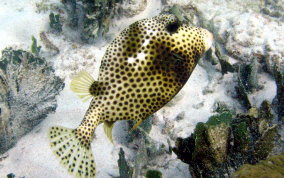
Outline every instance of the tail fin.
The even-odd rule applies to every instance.
[[[60,158],[60,163],[66,168],[67,168],[69,173],[73,174],[76,177],[95,177],[96,171],[94,159],[91,148],[90,143],[86,144],[86,142],[82,143],[78,138],[79,138],[76,134],[75,130],[70,129],[62,127],[51,127],[49,131],[50,146],[55,155]]]

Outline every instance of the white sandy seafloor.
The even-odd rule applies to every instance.
[[[32,131],[18,141],[17,145],[5,153],[9,156],[0,162],[0,177],[5,177],[8,173],[13,173],[19,176],[24,176],[28,178],[71,177],[67,172],[60,164],[49,148],[49,142],[47,136],[47,131],[50,126],[57,125],[74,128],[79,125],[88,106],[88,102],[86,103],[81,102],[69,89],[70,77],[80,71],[85,69],[97,77],[100,60],[104,53],[106,46],[78,44],[68,39],[68,36],[72,36],[73,32],[68,34],[68,29],[63,29],[67,36],[48,34],[49,39],[61,50],[58,55],[50,56],[48,59],[54,63],[56,74],[65,79],[66,86],[57,98],[58,100],[58,106],[56,112],[50,115]],[[216,101],[221,101],[238,110],[242,109],[236,100],[231,97],[234,92],[234,88],[236,81],[232,74],[226,74],[223,78],[220,72],[213,68],[209,70],[202,65],[198,65],[186,85],[174,99],[174,100],[155,114],[155,121],[150,136],[154,139],[168,146],[167,140],[169,139],[172,147],[175,141],[171,138],[184,137],[188,137],[193,131],[197,122],[206,122],[209,116],[213,115],[213,106]],[[42,31],[48,31],[48,16],[49,12],[36,13],[35,3],[42,0],[1,0],[0,5],[0,34],[1,38],[0,47],[1,50],[8,46],[12,46],[24,49],[29,50],[32,35],[39,39],[39,33]],[[123,147],[120,143],[126,133],[124,123],[118,123],[114,131],[114,144],[110,143],[103,132],[102,124],[96,130],[96,137],[92,144],[97,170],[97,178],[118,177],[119,173],[117,164],[119,148]],[[156,0],[149,0],[146,9],[135,16],[128,18],[126,17],[114,20],[110,34],[116,34],[128,25],[137,20],[156,15],[161,11],[162,5],[160,1]],[[191,177],[188,169],[188,165],[183,163],[177,159],[175,154],[167,157],[164,164],[153,168],[161,170],[164,178],[177,177],[175,178]],[[250,96],[254,105],[259,106],[264,99],[271,101],[275,97],[276,89],[275,83],[270,76],[264,73],[259,73],[259,82],[264,88]],[[233,34],[229,39],[232,43],[227,43],[228,48],[235,46],[242,52],[241,43],[249,38],[239,29],[246,29],[247,23],[240,22],[228,27],[227,32]],[[214,3],[206,6],[205,2],[200,4],[200,9],[204,10],[205,15],[212,16],[217,10],[214,11]],[[223,31],[227,24],[222,19],[222,13],[216,16],[216,23],[220,24],[218,31]],[[237,17],[236,12],[225,12],[223,17],[232,16]],[[174,119],[182,112],[186,116],[181,120]],[[253,20],[256,16],[250,16],[251,11],[245,14],[245,17]],[[278,28],[269,35],[272,35],[284,27],[276,27]],[[125,148],[126,156],[134,156],[129,153]],[[239,38],[238,41],[232,41],[234,36]],[[164,129],[168,127],[172,128],[168,132]],[[180,1],[180,3],[187,4],[187,1]],[[270,45],[277,51],[275,45]],[[210,89],[213,92],[203,92]],[[274,36],[277,42],[278,35]],[[270,29],[266,25],[265,29]]]

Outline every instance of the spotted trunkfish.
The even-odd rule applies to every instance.
[[[213,40],[212,34],[207,30],[182,23],[173,15],[160,15],[154,17],[138,21],[132,24],[121,32],[110,44],[107,49],[101,63],[98,80],[94,80],[92,76],[86,72],[81,72],[71,81],[71,88],[81,99],[86,100],[93,98],[81,124],[75,129],[71,129],[58,126],[51,127],[49,131],[50,146],[57,157],[59,157],[61,163],[70,173],[76,177],[95,177],[96,173],[95,162],[90,144],[96,128],[99,124],[103,123],[105,133],[112,142],[112,129],[115,122],[119,120],[133,120],[137,122],[132,129],[138,128],[141,122],[161,108],[173,98],[182,88],[189,78],[199,59],[205,51],[211,47]]]

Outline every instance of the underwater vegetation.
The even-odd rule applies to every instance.
[[[41,48],[37,47],[35,38],[33,38],[32,50],[35,55],[29,52],[18,49],[7,48],[2,51],[2,56],[0,60],[0,113],[0,153],[3,153],[13,146],[18,140],[20,138],[31,130],[51,113],[55,111],[57,106],[56,97],[63,88],[64,84],[62,80],[59,77],[55,76],[53,68],[45,59],[36,55]]]
[[[283,176],[283,152],[283,136],[280,140],[279,132],[283,134],[284,112],[284,90],[283,51],[281,54],[281,35],[282,31],[279,24],[283,21],[283,2],[275,0],[266,0],[254,2],[238,1],[231,2],[233,8],[228,5],[229,1],[220,2],[216,0],[205,2],[199,0],[185,2],[187,5],[176,5],[182,1],[168,0],[161,0],[163,6],[155,8],[160,12],[174,14],[180,22],[204,28],[214,33],[215,43],[206,53],[199,66],[208,73],[208,84],[201,94],[211,97],[224,91],[226,96],[233,100],[231,104],[215,101],[216,107],[209,111],[214,116],[194,119],[209,120],[196,125],[188,122],[193,120],[187,110],[192,108],[198,112],[210,109],[208,104],[207,99],[186,108],[179,106],[186,111],[182,111],[174,118],[167,118],[162,114],[164,121],[158,124],[155,116],[147,117],[142,124],[131,121],[126,121],[129,126],[128,135],[124,138],[119,152],[118,167],[114,166],[107,171],[99,171],[97,178],[105,174],[113,176],[126,178],[142,176],[147,178],[174,177],[167,174],[172,160],[185,163],[181,170],[173,165],[175,174],[188,169],[185,165],[189,165],[189,170],[193,177],[243,177],[244,175],[254,177],[265,176],[268,171],[274,176]],[[49,28],[39,32],[40,42],[32,35],[31,53],[26,51],[15,48],[5,48],[0,62],[1,66],[0,75],[0,147],[1,153],[12,147],[20,137],[31,130],[36,125],[56,109],[56,97],[64,86],[63,81],[54,74],[53,63],[58,75],[64,76],[82,69],[90,71],[95,69],[99,55],[94,53],[100,52],[94,43],[108,43],[115,33],[112,29],[119,31],[122,27],[118,23],[120,18],[128,22],[127,18],[132,17],[145,9],[146,5],[155,1],[147,0],[63,0],[55,5],[48,0],[43,0],[36,3],[37,11],[49,18]],[[260,107],[255,107],[256,103],[261,104],[257,97],[267,85],[262,77],[265,72],[270,80],[275,80],[277,89],[275,98],[271,104],[267,101],[263,101]],[[83,154],[83,160],[82,168],[90,170],[95,167],[93,162],[84,161],[93,158],[94,150],[88,146],[82,150],[72,152],[71,157],[77,159],[75,167],[79,166],[78,162],[82,161],[75,156],[78,152]],[[49,133],[64,144],[63,136],[71,138],[73,145],[73,130],[54,126],[54,133]],[[166,62],[156,61],[164,67],[174,68],[185,58],[179,53],[175,52]],[[134,77],[134,85],[130,84],[124,92],[121,102],[133,97],[137,88],[142,90],[143,86],[139,86],[140,80]],[[106,121],[104,125],[104,130],[109,140],[113,143],[112,132],[115,123]],[[93,86],[92,94],[98,94],[96,89],[100,87],[100,82],[96,83],[89,74],[84,73],[83,78],[89,80],[99,87]],[[126,48],[120,55],[129,54],[137,48]],[[73,165],[64,159],[61,163],[67,165],[70,173]],[[169,31],[174,34],[178,23],[168,27]],[[85,93],[79,93],[80,98],[91,97],[85,89]],[[5,173],[9,177],[15,177],[15,171],[10,170]],[[194,126],[196,130],[187,138],[176,138],[191,133]],[[96,159],[97,164],[104,165],[105,160]],[[218,10],[209,9],[212,4],[218,5]],[[51,59],[46,59],[40,56],[46,52]],[[75,143],[85,147],[89,141]],[[10,154],[0,155],[0,161],[6,158]],[[112,151],[116,155],[119,147],[114,147]],[[175,101],[168,104],[169,108],[177,103]],[[226,88],[219,92],[216,88],[221,87]],[[159,138],[150,136],[157,132]],[[133,76],[138,74],[132,71],[129,75]],[[173,153],[172,149],[178,155],[179,161]],[[271,30],[271,35],[262,35]],[[198,81],[193,81],[193,85],[199,85]],[[144,94],[142,103],[148,98]],[[129,70],[122,66],[124,73]],[[55,153],[60,156],[62,149]],[[90,126],[86,121],[82,126]],[[115,70],[112,74],[116,75],[119,71]],[[121,107],[117,114],[122,110],[128,110]],[[128,56],[130,63],[134,59]],[[229,77],[233,81],[226,83]],[[143,104],[139,108],[147,109]],[[131,38],[127,43],[134,43]],[[64,62],[64,67],[57,65]],[[151,46],[149,51],[157,48]],[[175,141],[175,149],[171,148]],[[112,91],[110,87],[104,90]],[[74,89],[80,91],[81,87]],[[158,139],[165,138],[163,142]],[[264,13],[263,17],[258,12]],[[49,52],[55,52],[52,56]],[[69,52],[75,55],[65,54]],[[133,66],[137,66],[134,60]]]
[[[60,21],[60,15],[58,14],[55,15],[52,11],[49,16],[50,21],[49,23],[50,27],[54,32],[58,33],[62,32],[62,25]]]

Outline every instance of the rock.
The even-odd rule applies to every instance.
[[[261,10],[262,13],[275,18],[281,20],[283,23],[284,21],[284,12],[283,14],[284,7],[283,2],[278,0],[265,0],[264,3],[265,1],[263,8]]]
[[[221,177],[225,175],[231,176],[234,170],[238,169],[242,164],[247,163],[254,164],[266,158],[273,153],[273,149],[280,146],[283,150],[283,145],[279,144],[278,125],[272,123],[274,118],[270,104],[266,101],[264,101],[260,108],[251,108],[247,114],[232,114],[225,106],[224,109],[219,109],[219,114],[211,117],[209,119],[206,123],[198,123],[193,134],[189,137],[184,139],[180,138],[176,139],[176,146],[173,150],[181,160],[189,165],[191,174],[195,177]]]
[[[146,10],[145,9],[147,5],[147,0],[123,0],[121,4],[120,2],[117,6],[117,12],[120,16],[131,17],[132,17],[138,14],[144,10]]]
[[[241,167],[234,173],[232,177],[235,178],[244,177],[248,178],[263,177],[283,177],[284,173],[284,153],[280,154],[282,155],[273,156],[267,159],[268,160],[260,161],[258,164],[254,165],[246,164]]]
[[[105,1],[97,0],[83,0],[83,10],[85,14],[83,18],[83,30],[81,35],[81,39],[86,42],[92,42],[97,39],[103,37],[109,30],[111,19],[114,16],[115,12],[116,2],[112,0],[103,0]]]
[[[43,59],[23,50],[15,50],[11,48],[7,48],[2,51],[2,56],[0,62],[0,112],[0,153],[3,153],[13,146],[22,136],[33,129],[33,127],[40,123],[50,113],[55,111],[57,106],[56,101],[56,97],[63,88],[64,84],[62,80],[54,74],[54,71],[51,66]]]
[[[76,30],[79,34],[81,40],[88,43],[92,43],[96,40],[105,36],[105,34],[109,31],[109,27],[111,23],[111,20],[117,12],[117,4],[120,3],[113,0],[82,0],[78,1],[72,0],[64,0],[61,2],[65,5],[65,9],[67,12],[67,23],[71,29]]]

